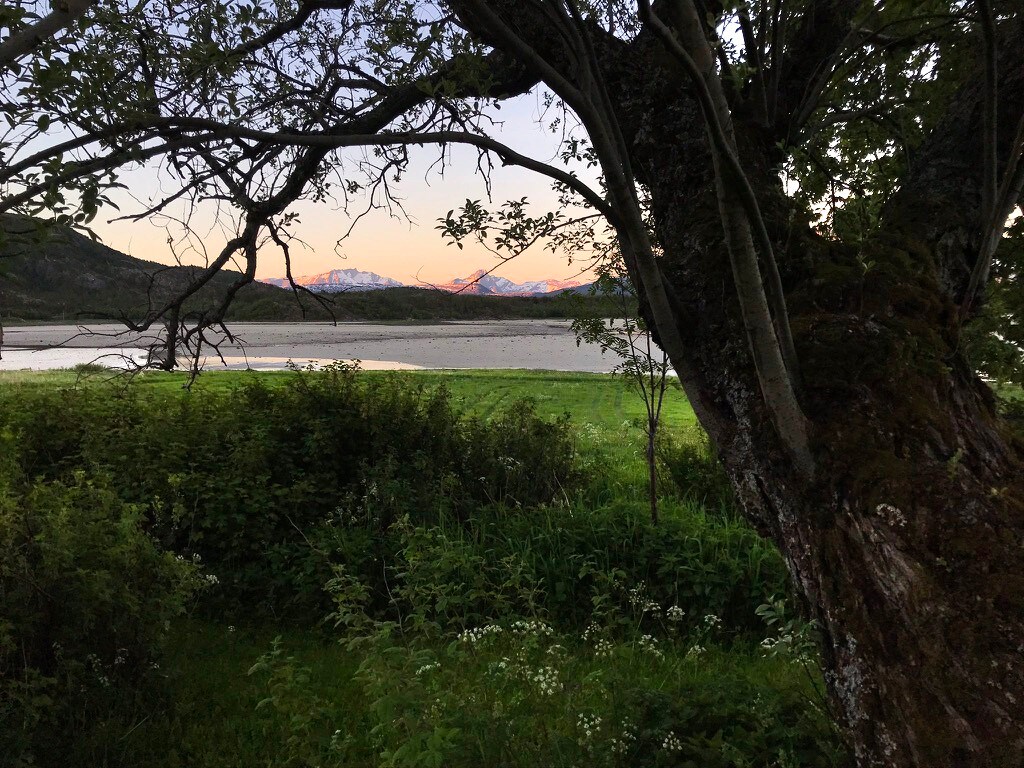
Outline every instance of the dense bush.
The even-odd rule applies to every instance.
[[[580,432],[586,448],[579,461],[568,421],[540,419],[527,401],[483,421],[460,415],[445,389],[424,388],[397,376],[363,376],[341,365],[323,373],[252,379],[237,388],[176,394],[141,383],[64,389],[25,387],[0,394],[0,653],[0,755],[41,764],[170,765],[589,765],[832,766],[842,758],[803,664],[814,655],[814,627],[786,615],[782,598],[787,580],[779,553],[731,514],[731,494],[716,458],[701,441],[664,439],[658,451],[668,492],[659,526],[651,526],[643,492],[635,493],[628,431]],[[334,605],[333,628],[350,642],[346,655],[313,672],[278,645],[241,681],[236,679],[259,651],[239,651],[235,640],[275,614],[320,619]],[[221,656],[200,661],[181,654],[167,703],[155,668],[167,623],[214,573],[222,582],[205,596],[204,611],[220,620]],[[211,678],[251,699],[246,713],[215,699]],[[229,723],[210,723],[209,712],[219,712]],[[626,471],[607,471],[614,455]]]
[[[0,471],[0,765],[61,764],[63,751],[80,742],[113,712],[128,712],[143,699],[149,707],[160,690],[159,667],[164,641],[171,620],[181,613],[205,581],[196,565],[161,550],[143,530],[143,509],[122,502],[106,484],[77,474],[67,483],[56,481],[26,485],[8,466]],[[0,448],[10,455],[11,443],[9,434]]]
[[[298,372],[281,386],[270,387],[258,376],[230,392],[197,391],[179,396],[148,397],[137,386],[24,391],[6,396],[0,423],[18,437],[16,461],[25,475],[53,480],[83,468],[108,475],[119,498],[148,506],[152,530],[166,547],[187,555],[198,554],[218,572],[226,594],[251,611],[318,611],[319,590],[329,574],[323,557],[310,544],[310,531],[329,517],[358,517],[359,526],[382,533],[403,514],[422,524],[453,515],[461,520],[482,504],[536,505],[559,498],[576,484],[574,439],[566,420],[549,421],[538,418],[529,402],[518,402],[487,424],[458,413],[444,388],[426,389],[396,377],[364,377],[345,365],[321,373]]]
[[[680,605],[692,618],[715,613],[738,631],[757,629],[753,611],[769,594],[785,591],[785,572],[776,551],[732,517],[708,517],[696,501],[727,506],[731,499],[727,481],[705,442],[663,439],[660,457],[693,502],[668,502],[662,526],[650,527],[641,504],[615,498],[599,503],[589,494],[573,493],[579,482],[573,435],[567,422],[541,420],[528,402],[520,402],[486,422],[459,415],[444,388],[425,389],[399,377],[365,377],[342,365],[321,373],[299,372],[274,388],[259,376],[232,391],[153,395],[143,387],[28,390],[9,397],[3,416],[19,443],[14,459],[26,474],[57,480],[83,468],[108,475],[119,498],[148,508],[150,528],[166,547],[187,556],[198,554],[222,579],[217,594],[243,611],[321,617],[326,605],[322,587],[338,564],[367,585],[378,615],[394,610],[388,580],[401,581],[396,570],[414,543],[433,537],[437,565],[465,556],[460,572],[430,576],[461,589],[469,578],[492,579],[512,557],[537,585],[537,608],[562,627],[583,626],[591,619],[595,599],[627,601],[629,591],[643,584],[660,603]],[[503,616],[501,607],[476,602],[458,622]]]

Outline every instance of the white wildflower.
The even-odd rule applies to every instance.
[[[652,635],[644,634],[637,643],[640,649],[651,654],[657,658],[663,658],[663,653],[657,646],[657,640]]]
[[[601,716],[580,714],[577,719],[577,725],[582,734],[578,741],[580,745],[584,745],[594,737],[600,727],[602,721]]]
[[[561,683],[559,682],[557,670],[550,666],[544,666],[537,670],[532,677],[533,682],[536,683],[542,694],[550,696],[561,690]]]
[[[705,629],[709,631],[719,628],[722,623],[721,619],[717,615],[711,614],[704,615],[703,621]]]
[[[549,636],[553,635],[553,630],[550,626],[543,622],[538,620],[520,620],[515,622],[511,626],[511,630],[513,634],[518,635]]]
[[[679,751],[683,749],[683,744],[673,731],[669,731],[665,736],[662,743],[662,748],[667,751]]]
[[[415,671],[415,675],[418,677],[429,672],[440,668],[441,664],[437,662],[433,662],[421,666]]]
[[[503,632],[503,628],[498,625],[487,625],[483,627],[473,628],[465,630],[458,635],[458,640],[463,643],[467,643],[473,645],[488,637],[494,636]]]

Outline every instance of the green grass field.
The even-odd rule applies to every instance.
[[[367,377],[402,377],[430,386],[445,385],[472,414],[486,417],[514,399],[527,397],[533,399],[541,413],[551,416],[569,413],[577,424],[587,423],[604,428],[612,428],[644,416],[644,404],[627,378],[605,374],[512,370],[438,370],[440,371],[362,372]],[[71,370],[50,372],[0,372],[0,386],[55,387],[75,384],[118,383],[122,377],[113,373],[90,371],[82,375]],[[199,391],[225,391],[255,376],[268,383],[283,382],[293,375],[287,371],[262,372],[246,371],[210,371],[200,375],[192,386]],[[668,428],[686,428],[696,424],[695,416],[677,382],[671,379],[665,399],[663,417]],[[144,390],[166,393],[180,391],[188,380],[187,375],[179,373],[148,372],[135,376],[136,383]]]

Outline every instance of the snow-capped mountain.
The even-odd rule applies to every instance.
[[[399,281],[370,272],[353,269],[335,269],[320,274],[295,278],[296,284],[318,292],[331,293],[339,292],[377,290],[394,287],[400,287],[404,285]],[[267,278],[261,282],[284,288],[290,287],[287,278]]]
[[[572,280],[565,281],[550,279],[517,283],[481,269],[466,277],[456,278],[447,283],[437,285],[419,284],[422,288],[433,288],[453,293],[499,296],[530,296],[543,295],[581,287],[581,282]],[[353,269],[336,269],[320,274],[295,278],[296,284],[317,292],[330,293],[377,290],[404,286],[399,281],[370,272]],[[287,278],[268,278],[261,281],[284,289],[290,287]]]
[[[517,283],[481,269],[466,277],[453,279],[450,283],[434,286],[444,291],[484,295],[511,296],[522,296],[541,295],[579,287],[581,282],[572,280],[566,281],[550,279]]]

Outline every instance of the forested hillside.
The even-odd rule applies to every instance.
[[[155,305],[182,291],[201,269],[197,267],[172,267],[131,257],[66,227],[48,227],[28,217],[2,216],[0,220],[0,316],[5,322],[137,317],[145,312],[151,300]],[[596,316],[614,313],[614,300],[605,297],[569,296],[505,297],[447,293],[443,291],[410,287],[323,295],[323,306],[312,296],[257,282],[242,287],[228,313],[228,320],[245,321],[354,320],[408,321],[537,318],[566,318],[584,314]],[[186,306],[195,313],[211,307],[242,274],[222,269]]]

